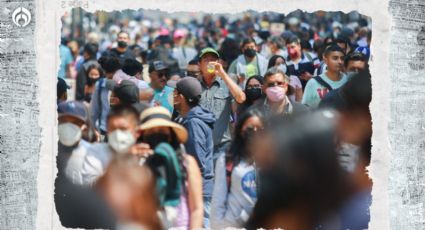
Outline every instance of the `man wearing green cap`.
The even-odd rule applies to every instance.
[[[205,48],[200,52],[199,59],[199,66],[202,77],[201,81],[202,89],[200,105],[215,114],[216,121],[213,130],[213,137],[214,147],[213,156],[214,166],[217,159],[228,150],[231,139],[230,130],[229,130],[232,112],[231,107],[233,100],[239,103],[243,103],[245,100],[245,94],[235,81],[228,76],[219,61],[220,56],[218,52],[211,48]],[[204,227],[209,229],[209,212],[210,200],[204,198],[204,210],[206,210],[204,218]]]
[[[231,115],[231,106],[233,99],[238,103],[243,103],[245,100],[245,95],[241,88],[236,84],[235,80],[229,77],[219,62],[219,55],[217,51],[211,48],[205,48],[200,52],[199,59],[199,64],[202,77],[201,83],[202,87],[202,92],[200,104],[205,108],[213,112],[217,120],[214,126],[213,132],[214,148],[213,157],[215,161],[226,149],[226,146],[230,143],[231,137],[229,130]]]

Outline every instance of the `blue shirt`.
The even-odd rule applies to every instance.
[[[95,89],[93,93],[92,98],[90,105],[91,111],[91,120],[93,125],[95,125],[96,129],[100,131],[101,130],[106,132],[107,128],[107,116],[109,112],[110,108],[109,99],[109,92],[107,88],[106,87],[106,78],[102,78],[97,81],[95,85]]]
[[[66,69],[68,65],[72,63],[73,59],[70,49],[66,46],[61,44],[60,47],[60,58],[61,62],[59,71],[58,72],[58,76],[62,78],[65,78],[66,76]]]
[[[153,102],[155,104],[157,104],[164,107],[169,110],[172,115],[173,111],[173,91],[174,89],[168,86],[166,86],[161,90],[154,89]]]

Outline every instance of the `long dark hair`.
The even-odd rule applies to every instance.
[[[100,78],[104,77],[104,73],[102,68],[101,67],[98,63],[93,63],[87,67],[86,74],[86,81],[88,86],[93,86]],[[97,69],[99,73],[99,78],[97,79],[91,79],[89,76],[90,71],[94,69]]]
[[[267,69],[271,69],[269,68],[274,67],[278,58],[282,58],[285,62],[285,58],[283,56],[279,55],[273,55],[269,60]],[[285,64],[286,66],[286,61]]]
[[[251,77],[246,81],[245,86],[245,92],[246,94],[246,90],[248,85],[252,79],[255,79],[260,82],[261,86],[264,84],[264,78],[262,76],[258,75],[255,75]],[[253,104],[253,101],[251,101],[247,98],[244,102],[243,104],[246,106],[249,106]]]
[[[231,145],[229,151],[228,158],[232,161],[234,165],[237,165],[240,161],[248,158],[249,156],[247,152],[247,145],[249,141],[249,136],[247,140],[247,138],[243,136],[242,129],[243,126],[248,119],[252,117],[258,117],[263,123],[264,125],[264,118],[263,114],[259,109],[252,107],[243,112],[239,118],[238,117],[237,123],[234,130],[234,137],[231,143]]]

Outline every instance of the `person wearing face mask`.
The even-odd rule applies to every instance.
[[[100,229],[115,229],[115,219],[113,214],[104,200],[95,192],[88,188],[81,186],[83,184],[81,170],[83,161],[91,145],[82,138],[83,134],[88,128],[88,113],[83,103],[76,101],[61,102],[58,106],[58,134],[59,140],[58,147],[57,164],[58,172],[55,181],[54,199],[56,210],[62,225],[68,228]]]
[[[301,102],[303,93],[302,85],[300,80],[297,76],[293,75],[289,75],[290,80],[289,85],[294,89],[293,93],[289,95],[290,100],[293,101]],[[287,74],[287,67],[286,62],[283,56],[277,55],[275,55],[270,58],[268,66],[268,69],[275,67],[279,69],[286,74]]]
[[[104,77],[104,75],[103,71],[101,67],[98,63],[94,63],[87,68],[87,77],[86,84],[84,88],[84,100],[86,103],[90,103],[92,98],[92,96],[95,90],[95,85],[96,83],[99,79]]]
[[[139,156],[153,153],[148,144],[140,143],[136,144],[136,141],[140,134],[137,132],[138,118],[139,113],[136,109],[129,105],[118,105],[113,107],[112,106],[107,118],[107,135],[108,143],[97,143],[92,145],[89,149],[82,166],[82,175],[84,184],[91,185],[102,175],[112,159],[120,155],[127,154],[133,154]]]
[[[125,60],[128,59],[135,59],[133,52],[128,48],[128,47],[130,43],[130,34],[124,31],[122,31],[117,34],[117,47],[105,52],[102,56],[107,56],[111,55],[116,57],[119,58],[121,65],[124,65]]]
[[[249,145],[254,135],[264,127],[264,119],[263,115],[258,109],[250,108],[241,115],[237,122],[235,130],[235,135],[228,154],[220,156],[216,163],[215,172],[215,181],[211,209],[211,225],[212,229],[223,229],[229,227],[242,228],[248,219],[254,207],[257,198],[256,173],[256,168]]]
[[[265,58],[270,58],[275,55],[279,55],[285,57],[289,54],[288,53],[285,46],[285,42],[283,38],[279,36],[273,36],[268,38],[267,45],[271,51],[270,56],[269,56]]]
[[[242,41],[241,49],[242,53],[238,58],[233,61],[228,70],[228,74],[233,74],[239,77],[240,84],[245,82],[245,78],[249,78],[255,75],[259,75],[263,76],[267,70],[267,66],[268,62],[266,58],[264,58],[261,54],[257,53],[257,46],[255,40],[251,38],[247,38]]]
[[[108,87],[108,80],[112,79],[114,75],[117,71],[121,69],[121,65],[117,57],[112,57],[102,56],[98,61],[104,72],[105,77],[98,80],[95,84],[92,99],[89,106],[90,110],[91,120],[96,130],[96,132],[100,134],[102,142],[106,134],[106,123],[107,115],[110,109],[109,95],[113,87]]]
[[[168,222],[172,222],[170,227],[185,229],[200,229],[203,225],[203,220],[204,212],[202,196],[202,177],[196,160],[190,155],[185,152],[184,144],[188,138],[188,131],[181,125],[171,121],[171,114],[166,108],[157,106],[146,109],[140,116],[141,125],[139,126],[140,134],[139,142],[147,143],[151,148],[156,150],[161,143],[169,143],[177,155],[179,167],[183,173],[183,183],[182,190],[180,194],[180,203],[173,209],[177,211],[177,216],[171,219],[167,216]],[[145,162],[149,164],[150,158],[148,157]]]
[[[58,134],[59,138],[58,149],[58,157],[67,160],[57,162],[58,164],[59,173],[63,172],[70,181],[75,184],[82,184],[81,168],[83,160],[87,153],[87,149],[92,145],[83,139],[82,138],[83,134],[88,128],[87,121],[88,123],[88,113],[83,103],[76,101],[66,101],[68,102],[63,102],[58,105]]]
[[[289,84],[290,81],[288,76],[276,67],[271,67],[267,72],[264,77],[264,84],[262,88],[263,92],[265,92],[265,96],[254,105],[257,106],[264,112],[266,116],[272,115],[283,114],[302,113],[308,111],[307,107],[297,102],[291,101],[286,95],[290,95],[293,89]]]
[[[175,83],[169,82],[170,86],[174,88],[174,108],[179,113],[182,120],[180,123],[187,129],[189,136],[188,140],[185,145],[187,152],[195,158],[202,173],[204,212],[204,227],[209,227],[209,218],[205,218],[210,214],[209,206],[210,207],[213,185],[214,174],[213,169],[213,146],[212,129],[215,122],[214,114],[199,105],[202,91],[202,87],[200,83],[196,78],[186,77]]]
[[[238,105],[237,114],[241,114],[250,107],[263,97],[263,93],[262,89],[264,81],[263,77],[256,75],[248,79],[245,86],[245,90],[244,91],[246,95],[246,99],[243,103]]]
[[[83,101],[86,99],[85,96],[85,90],[89,76],[89,67],[93,66],[94,65],[99,66],[99,65],[96,59],[96,55],[98,50],[98,48],[97,44],[94,44],[88,43],[84,46],[83,53],[83,61],[77,70],[78,70],[76,81],[76,86],[75,99],[79,101]]]
[[[286,64],[288,69],[287,72],[288,75],[294,75],[298,77],[301,81],[303,88],[305,88],[307,81],[311,79],[313,76],[315,68],[313,63],[314,59],[308,52],[302,52],[300,39],[296,36],[291,36],[287,41],[287,45],[288,55]]]

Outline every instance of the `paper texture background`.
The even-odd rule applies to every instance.
[[[378,0],[344,1],[337,0],[327,1],[226,0],[205,1],[195,0],[164,1],[104,0],[68,0],[64,1],[52,0],[0,0],[0,114],[0,229],[63,229],[56,214],[53,197],[55,176],[57,171],[55,162],[57,150],[56,91],[56,74],[59,66],[60,20],[61,15],[73,7],[81,6],[89,11],[102,10],[107,11],[129,9],[160,9],[166,11],[199,11],[215,13],[233,13],[251,9],[259,11],[275,11],[286,13],[299,9],[311,12],[318,10],[349,12],[355,10],[372,18],[373,31],[371,52],[373,56],[370,64],[372,73],[373,94],[371,109],[373,119],[372,160],[369,168],[374,184],[370,229],[423,229],[425,224],[424,189],[425,115],[424,67],[425,45],[424,40],[425,34],[424,5],[423,1],[382,1]],[[12,11],[20,5],[30,10],[33,16],[30,25],[24,28],[17,28],[11,21]]]

